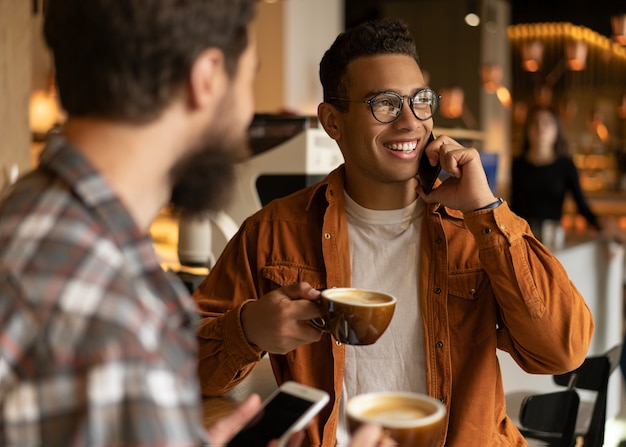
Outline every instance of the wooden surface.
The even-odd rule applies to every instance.
[[[262,400],[265,400],[277,387],[268,357],[264,357],[247,378],[230,391],[222,396],[212,397],[207,397],[203,399],[203,419],[205,427],[211,424],[218,419],[232,412],[237,405],[253,393],[259,394]]]
[[[31,57],[31,2],[20,0],[0,0],[0,189],[5,180],[4,167],[16,163],[20,169],[20,173],[31,167],[30,147],[31,137],[29,128],[28,103],[31,85],[32,62]]]

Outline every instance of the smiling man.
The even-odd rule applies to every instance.
[[[507,416],[496,350],[506,350],[526,372],[552,374],[572,370],[584,361],[594,327],[590,312],[559,262],[533,237],[528,224],[491,193],[477,149],[464,147],[444,134],[429,142],[439,97],[424,81],[411,35],[403,21],[383,20],[362,24],[340,35],[325,54],[319,68],[325,98],[317,110],[320,123],[341,149],[345,163],[317,184],[273,202],[245,221],[195,295],[205,318],[199,330],[201,386],[205,394],[221,394],[245,378],[265,352],[269,352],[278,383],[292,379],[327,390],[334,404],[325,409],[308,431],[310,445],[346,446],[345,402],[350,397],[370,391],[409,391],[429,394],[445,403],[448,413],[438,446],[457,447],[522,446],[526,442]],[[307,321],[320,315],[316,304],[310,300],[289,300],[271,295],[275,289],[292,284],[292,288],[356,287],[381,290],[397,297],[396,311],[388,330],[371,346],[346,346],[313,329]],[[415,177],[421,156],[434,165],[438,162],[451,176],[427,195]]]

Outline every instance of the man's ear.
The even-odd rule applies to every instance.
[[[332,105],[326,102],[321,102],[318,107],[318,120],[325,130],[326,132],[332,139],[337,140],[341,137],[342,129],[342,124],[341,113]]]
[[[224,56],[222,51],[216,48],[207,48],[197,56],[191,68],[189,84],[189,88],[190,102],[193,107],[205,106],[220,100],[225,89],[225,84],[228,78],[224,64]]]

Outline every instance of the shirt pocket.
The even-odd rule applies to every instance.
[[[324,288],[326,283],[325,278],[325,273],[317,269],[307,266],[288,263],[278,264],[268,265],[262,268],[261,274],[264,279],[270,283],[269,289],[274,289],[298,282],[306,281],[313,287],[319,289]]]
[[[497,309],[496,304],[487,275],[483,270],[454,273],[449,276],[447,306],[451,344],[459,346],[469,346],[478,344],[491,335],[495,337],[497,321]]]

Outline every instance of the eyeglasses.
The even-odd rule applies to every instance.
[[[412,96],[403,96],[393,92],[382,92],[377,94],[369,100],[354,100],[343,98],[331,97],[330,100],[367,103],[370,106],[371,112],[374,118],[381,123],[387,124],[392,122],[399,118],[403,109],[404,103],[404,99],[408,97],[410,107],[415,117],[419,120],[424,121],[430,119],[437,110],[441,97],[433,90],[429,88],[424,88],[419,90]]]

